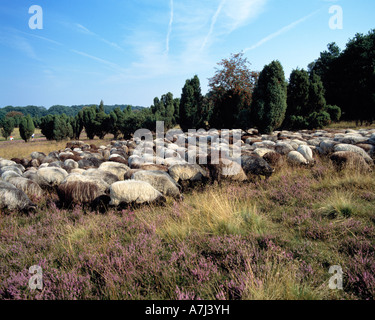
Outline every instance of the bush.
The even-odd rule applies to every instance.
[[[296,116],[292,115],[289,120],[289,126],[291,130],[298,130],[307,128],[309,125],[308,121],[302,116]]]
[[[330,105],[327,105],[326,110],[327,113],[329,113],[330,117],[333,122],[339,122],[341,118],[342,113],[341,108],[335,105],[334,106]]]
[[[287,107],[287,85],[285,78],[283,67],[279,61],[274,61],[267,65],[266,65],[260,74],[259,80],[254,90],[252,108],[252,117],[255,121],[255,123],[259,130],[263,133],[269,134],[281,126],[284,120]]]
[[[6,117],[2,122],[1,134],[6,140],[11,135],[15,127],[15,122],[14,118],[10,118]]]
[[[331,123],[331,119],[329,114],[327,112],[323,111],[322,111],[318,113],[317,112],[313,112],[307,119],[309,129],[320,129],[330,124]]]
[[[28,115],[22,119],[19,126],[20,134],[22,139],[26,142],[28,142],[30,139],[35,130],[35,127],[32,119],[30,115]]]

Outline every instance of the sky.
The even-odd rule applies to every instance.
[[[250,63],[251,70],[260,71],[273,60],[279,60],[283,66],[287,80],[292,69],[303,68],[319,57],[320,52],[326,50],[328,43],[335,42],[344,50],[347,41],[359,33],[366,33],[375,28],[375,0],[137,0],[62,0],[58,1],[36,0],[0,0],[0,107],[34,105],[38,106],[98,104],[102,99],[106,105],[123,104],[150,107],[154,98],[170,92],[179,98],[186,80],[198,75],[201,81],[202,93],[208,93],[208,79],[214,76],[218,62],[242,51]],[[43,11],[29,10],[36,5]]]

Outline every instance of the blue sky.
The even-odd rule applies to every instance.
[[[365,33],[374,28],[375,0],[369,0],[135,0],[64,0],[58,1],[36,0],[0,0],[0,107],[34,105],[48,107],[56,104],[71,105],[99,103],[102,98],[105,104],[126,104],[150,106],[154,97],[170,92],[179,98],[185,81],[196,74],[200,77],[203,94],[207,92],[208,78],[213,77],[218,61],[243,50],[251,65],[252,70],[259,71],[267,64],[276,59],[282,63],[287,77],[297,67],[306,69],[308,64],[318,57],[320,52],[326,49],[327,44],[334,41],[342,48],[357,32]],[[43,29],[29,29],[29,20],[33,15],[28,13],[31,5],[39,5],[43,10]],[[329,26],[330,15],[329,8],[334,5],[339,6],[343,9],[343,28],[332,30]]]

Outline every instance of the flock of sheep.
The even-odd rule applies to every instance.
[[[61,206],[69,207],[76,204],[93,206],[102,205],[114,207],[123,205],[162,202],[169,196],[181,200],[183,191],[196,185],[224,180],[241,181],[252,180],[260,176],[270,177],[278,166],[285,160],[295,165],[314,166],[314,158],[316,154],[328,156],[340,168],[349,165],[366,172],[372,171],[375,148],[375,130],[338,130],[329,132],[324,130],[291,132],[287,131],[276,132],[271,135],[260,135],[256,129],[245,131],[241,131],[241,140],[233,140],[234,135],[226,137],[208,132],[188,136],[179,132],[169,132],[168,138],[148,140],[137,138],[125,141],[112,141],[110,145],[97,147],[80,141],[72,141],[67,144],[66,149],[48,154],[33,152],[28,159],[16,159],[8,160],[0,158],[0,209],[10,211],[29,211],[36,208],[39,200],[45,198],[52,192],[57,192]],[[220,155],[218,159],[213,156]]]

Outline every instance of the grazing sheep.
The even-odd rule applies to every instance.
[[[12,171],[20,175],[22,175],[24,171],[25,170],[22,170],[18,167],[15,165],[11,166],[5,166],[0,169],[0,174],[1,176],[4,172],[11,171]]]
[[[308,165],[308,162],[304,156],[299,152],[295,151],[291,151],[288,155],[288,160],[291,164],[300,165]]]
[[[263,157],[263,159],[272,167],[280,167],[282,164],[283,163],[282,156],[278,153],[274,151],[273,151],[266,153]]]
[[[273,150],[266,148],[258,148],[256,149],[252,152],[260,157],[262,157],[266,154],[271,152],[275,152]]]
[[[298,152],[302,154],[305,159],[310,163],[314,163],[313,153],[311,148],[309,146],[305,145],[300,145],[297,150]]]
[[[241,181],[247,181],[247,176],[242,167],[240,162],[233,161],[229,159],[225,158],[219,158],[219,164],[211,164],[211,157],[208,157],[208,163],[206,166],[209,172],[209,177],[213,183],[215,181],[221,182],[222,180]]]
[[[276,147],[275,145],[275,150],[282,155],[286,155],[290,152],[295,150],[294,149],[292,145],[286,142],[277,142]]]
[[[127,165],[128,165],[128,161],[123,157],[119,155],[115,154],[112,156],[110,156],[108,161],[110,161],[120,163]]]
[[[124,176],[124,180],[128,180],[132,179],[133,174],[139,171],[143,171],[140,169],[131,169],[127,171]]]
[[[335,145],[334,150],[336,152],[341,151],[345,151],[354,152],[362,156],[369,165],[373,165],[373,161],[369,154],[365,152],[362,148],[359,147],[354,145],[344,144],[337,144],[339,145]]]
[[[189,180],[190,181],[201,181],[205,178],[208,178],[208,175],[206,171],[200,166],[196,164],[178,164],[171,166],[168,171],[169,175],[178,183]]]
[[[73,204],[90,204],[96,199],[101,196],[105,195],[109,191],[109,186],[106,182],[99,178],[77,174],[69,174],[66,178],[58,187],[57,192],[61,203],[65,206],[69,206]]]
[[[334,148],[338,143],[331,140],[323,140],[320,144],[319,146],[323,153],[321,153],[326,155],[331,153],[334,152]]]
[[[165,202],[165,197],[148,183],[143,181],[128,180],[126,181],[120,181],[115,183],[111,185],[110,190],[110,196],[111,200],[109,205],[114,206],[118,206],[123,203],[127,204],[138,203],[136,204],[159,202]]]
[[[48,164],[48,167],[52,167],[63,168],[64,164],[63,162],[59,160],[60,161],[55,161]]]
[[[1,159],[0,162],[0,168],[8,166],[12,166],[16,165],[16,162],[9,160]]]
[[[362,144],[356,144],[356,146],[357,146],[364,150],[366,153],[371,154],[374,148],[374,146],[370,144],[360,143]]]
[[[62,153],[59,155],[59,159],[63,162],[66,162],[64,161],[71,159],[69,160],[74,160],[76,162],[80,161],[81,159],[82,161],[82,156],[81,158],[78,154],[70,153]]]
[[[11,211],[15,210],[22,211],[30,211],[36,209],[36,205],[32,203],[25,193],[21,190],[17,189],[16,187],[11,184],[6,182],[0,181],[0,209],[7,209]]]
[[[123,181],[125,173],[131,169],[126,165],[121,163],[113,162],[104,162],[99,166],[99,170],[101,170],[109,172],[117,176],[119,180]]]
[[[47,155],[41,152],[32,152],[30,156],[32,160],[35,159],[39,161],[41,163],[44,159],[46,156]]]
[[[164,165],[152,164],[148,164],[138,165],[138,164],[133,166],[134,169],[137,169],[149,171],[161,171],[168,172],[168,167]]]
[[[132,179],[137,181],[141,181],[148,182],[153,187],[164,195],[173,197],[178,198],[180,197],[180,192],[179,185],[172,179],[168,173],[161,171],[148,171],[143,170],[136,172],[132,175]]]
[[[23,176],[18,173],[10,170],[11,171],[5,171],[5,172],[1,174],[1,179],[6,182],[8,182],[9,179],[18,177],[22,177]]]
[[[358,171],[367,173],[372,171],[371,167],[370,167],[362,156],[357,153],[348,151],[340,151],[333,153],[330,157],[331,161],[334,163],[335,167],[339,170],[347,169],[354,170],[358,170]]]
[[[109,185],[119,181],[119,180],[118,176],[108,171],[106,171],[99,169],[89,169],[81,173],[85,176],[88,176],[96,178],[101,179],[107,183]]]
[[[15,186],[17,188],[23,191],[30,199],[34,199],[35,197],[39,198],[43,198],[44,193],[39,184],[32,180],[22,177],[13,177],[8,179],[8,182]]]
[[[37,171],[38,179],[38,184],[43,188],[57,187],[59,185],[63,182],[68,175],[67,171],[63,169],[55,167],[44,167],[46,168],[41,168]]]
[[[87,158],[83,158],[83,159],[78,161],[79,168],[83,169],[94,168],[98,168],[103,162],[103,161],[96,158],[97,157],[91,157],[91,156]]]
[[[246,175],[249,179],[251,179],[255,176],[262,176],[269,177],[273,174],[275,170],[270,166],[266,160],[258,156],[243,156],[242,158],[241,156],[241,161],[242,167]]]
[[[100,151],[102,156],[105,161],[108,161],[111,155],[110,151],[108,150],[102,150]]]
[[[75,160],[71,159],[66,159],[68,160],[65,160],[63,164],[63,168],[66,170],[71,170],[76,169],[80,166],[78,164]]]
[[[26,168],[30,166],[30,162],[29,159],[23,158],[20,163],[24,168]]]

